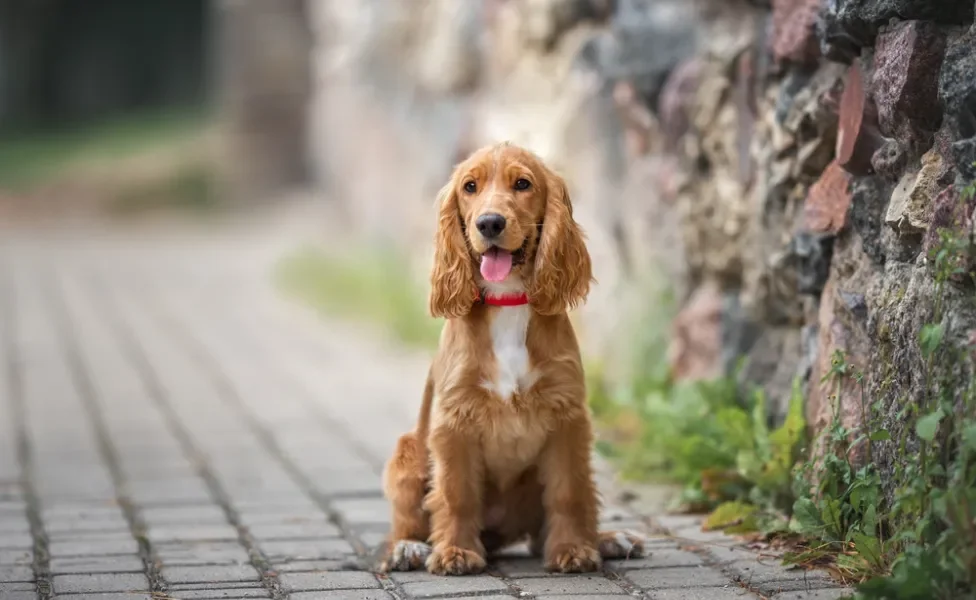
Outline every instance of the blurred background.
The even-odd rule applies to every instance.
[[[304,202],[324,208],[320,235],[298,241],[269,278],[288,295],[335,315],[379,324],[396,340],[430,352],[440,325],[424,315],[434,222],[434,195],[458,161],[483,144],[507,139],[529,147],[567,178],[578,218],[587,232],[599,283],[586,306],[574,315],[586,358],[603,450],[636,477],[664,472],[691,488],[689,502],[708,505],[730,494],[713,486],[730,478],[749,491],[761,487],[786,511],[791,501],[789,468],[804,445],[791,437],[774,483],[760,483],[771,454],[768,429],[788,423],[814,436],[834,423],[862,433],[875,424],[893,438],[915,439],[914,416],[934,377],[957,408],[972,385],[966,353],[935,362],[919,343],[919,331],[932,324],[951,347],[966,349],[976,327],[969,273],[973,178],[976,158],[976,62],[972,1],[842,0],[192,0],[0,0],[0,218],[9,223],[72,217],[110,219],[120,227],[154,215],[179,213],[196,220]],[[871,451],[890,498],[900,453],[894,444]],[[849,455],[864,461],[864,434]],[[838,364],[858,378],[837,380]]]

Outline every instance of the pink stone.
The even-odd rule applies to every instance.
[[[885,136],[894,137],[905,146],[918,148],[926,143],[938,126],[942,112],[938,97],[939,75],[946,46],[946,39],[940,28],[933,23],[925,21],[904,21],[883,28],[877,38],[873,82],[873,97],[877,107],[880,129]]]
[[[812,185],[808,192],[804,205],[804,227],[806,231],[818,233],[830,233],[835,234],[841,231],[847,223],[847,214],[851,204],[852,196],[849,189],[849,177],[836,161],[829,164],[817,182]]]
[[[777,61],[806,65],[814,65],[820,57],[820,48],[814,30],[821,0],[773,0],[772,13],[773,28],[771,42],[773,53]]]

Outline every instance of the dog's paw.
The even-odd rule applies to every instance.
[[[421,569],[432,552],[432,547],[427,543],[411,540],[401,540],[394,543],[388,555],[381,568],[384,572],[395,571],[408,571]]]
[[[602,562],[599,552],[591,546],[584,544],[564,543],[551,547],[545,562],[546,571],[564,573],[578,573],[591,572],[600,568]]]
[[[644,550],[644,546],[643,539],[636,534],[629,532],[619,531],[601,532],[598,549],[600,554],[603,559],[624,559],[635,558],[643,556]]]
[[[486,566],[486,562],[484,558],[474,551],[454,546],[445,546],[434,549],[426,561],[426,567],[429,572],[436,575],[461,575],[482,573]]]

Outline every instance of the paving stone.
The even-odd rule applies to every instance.
[[[320,540],[277,540],[261,542],[260,547],[269,559],[273,561],[281,561],[285,559],[304,559],[308,560],[325,559],[341,559],[354,554],[354,550],[346,540],[331,538]]]
[[[109,574],[86,574],[56,575],[53,579],[53,585],[55,592],[59,594],[74,593],[121,592],[135,592],[148,591],[148,581],[144,574],[120,573],[113,573]]]
[[[629,596],[618,594],[561,594],[559,595],[550,595],[536,596],[537,600],[620,600]]]
[[[624,594],[624,590],[606,578],[601,575],[581,575],[577,576],[571,576],[525,579],[515,579],[514,583],[524,592],[534,595],[597,594]]]
[[[102,555],[133,554],[138,552],[138,543],[132,537],[126,538],[119,537],[115,538],[101,538],[51,539],[48,546],[49,552],[52,557],[69,556],[89,556]]]
[[[279,576],[282,587],[290,591],[331,590],[380,588],[380,584],[372,574],[363,572],[319,572],[315,573],[286,573]]]
[[[480,592],[489,592],[494,591],[505,592],[509,589],[503,581],[486,575],[475,575],[477,576],[455,577],[440,576],[430,580],[405,583],[401,586],[406,594],[412,597],[421,598],[451,594],[462,594]]]
[[[394,597],[384,590],[372,589],[364,589],[362,590],[347,590],[325,591],[305,592],[293,593],[288,596],[292,600],[394,600]],[[485,598],[481,598],[478,600],[490,600]]]
[[[333,509],[339,513],[348,523],[389,523],[391,518],[391,510],[388,502],[382,498],[375,499],[361,499],[345,500],[333,502]]]
[[[789,591],[773,595],[770,600],[839,600],[852,597],[856,590],[849,588],[833,588],[831,589]]]
[[[9,590],[0,585],[0,593],[1,591],[3,600],[37,600],[37,592],[30,590]]]
[[[671,567],[684,567],[697,566],[702,564],[701,558],[693,553],[681,550],[669,548],[665,549],[653,549],[648,556],[621,560],[614,560],[606,561],[607,566],[616,570],[628,570],[646,568]]]
[[[57,574],[113,573],[134,572],[141,572],[145,569],[143,562],[139,556],[133,555],[120,555],[116,556],[56,558],[52,558],[50,562],[50,569],[52,573]]]
[[[289,539],[319,539],[329,537],[338,537],[342,534],[339,529],[330,523],[322,522],[315,523],[286,523],[282,524],[268,523],[248,526],[248,530],[252,535],[260,540]]]
[[[274,563],[273,567],[276,571],[284,573],[291,572],[338,571],[348,567],[350,561],[332,560],[301,560],[297,561]]]
[[[220,599],[271,598],[270,594],[267,589],[263,588],[220,588],[194,589],[190,590],[171,588],[168,593],[171,598],[182,600],[209,599]]]
[[[27,532],[9,532],[0,536],[0,549],[15,549],[28,548],[32,547],[33,543],[31,535]]]
[[[753,559],[722,564],[722,569],[735,574],[743,581],[752,584],[759,584],[791,581],[818,582],[814,587],[823,587],[829,585],[833,585],[833,581],[827,576],[821,572],[794,568],[790,569],[782,564],[761,560]]]
[[[163,577],[170,583],[215,582],[250,581],[259,581],[260,575],[251,564],[191,566],[169,566],[164,563],[162,570]]]
[[[200,505],[158,506],[141,509],[141,516],[146,523],[157,526],[176,524],[180,525],[201,524],[222,524],[228,522],[222,508],[214,504],[202,504]]]
[[[191,545],[174,545],[170,544],[156,546],[154,550],[164,564],[172,566],[183,565],[190,566],[204,564],[237,564],[246,563],[250,560],[247,551],[238,543],[199,543]]]
[[[723,587],[705,587],[659,590],[651,590],[648,592],[650,600],[758,600],[758,596],[739,586],[731,584]]]
[[[647,589],[689,588],[693,587],[722,586],[730,582],[729,578],[718,571],[707,567],[669,567],[667,568],[644,569],[627,572],[625,577],[640,587]]]
[[[151,527],[147,535],[153,543],[213,541],[230,541],[237,540],[239,536],[237,530],[229,524],[210,524],[204,525],[199,524],[195,525],[179,525],[160,527]]]
[[[700,526],[703,521],[702,517],[694,515],[661,515],[654,518],[659,526],[674,533],[676,530],[694,526]]]
[[[513,558],[495,561],[495,567],[502,573],[509,576],[545,576],[550,574],[544,569],[541,558],[527,558]]]
[[[28,566],[0,566],[0,583],[17,582],[29,582],[34,581],[34,576],[32,568]]]
[[[817,574],[813,574],[805,579],[798,579],[766,582],[750,583],[749,585],[767,596],[773,596],[782,592],[807,591],[828,588],[835,588],[840,585],[825,575],[819,578]]]
[[[152,595],[148,593],[98,593],[76,594],[59,594],[54,594],[54,598],[65,600],[154,600]]]
[[[4,566],[15,565],[29,565],[32,561],[32,550],[8,550],[0,549],[0,565]]]
[[[27,521],[26,517],[17,517],[15,518],[0,518],[0,535],[27,533],[29,534],[30,528],[29,522]]]

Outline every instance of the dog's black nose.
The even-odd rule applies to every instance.
[[[495,213],[488,213],[478,217],[476,221],[476,226],[480,233],[486,238],[492,238],[496,237],[505,229],[506,223],[506,219],[502,215]]]

